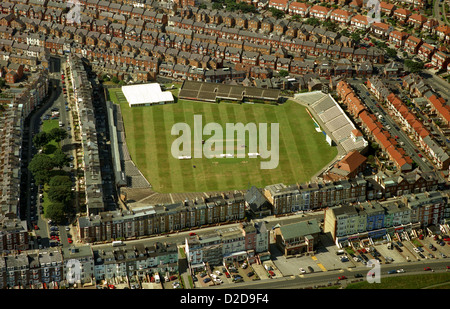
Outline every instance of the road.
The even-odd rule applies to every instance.
[[[50,91],[50,95],[48,99],[44,105],[35,111],[33,115],[30,118],[30,134],[28,150],[29,149],[27,161],[30,162],[36,151],[32,145],[33,144],[32,139],[35,133],[39,132],[40,128],[40,121],[43,114],[47,112],[53,105],[57,100],[60,94],[61,90],[59,89],[54,89],[53,86],[57,84],[57,80],[53,79],[50,75],[50,83],[49,87]],[[41,237],[41,241],[43,246],[49,246],[48,229],[48,225],[39,215],[36,224],[40,229],[36,230],[36,235]],[[28,190],[27,199],[27,222],[31,222],[32,213],[31,202],[32,195],[36,202],[36,209],[33,211],[37,211],[38,207],[40,206],[40,202],[38,196],[38,192],[35,190]],[[28,179],[31,179],[31,174],[28,169]],[[32,226],[29,228],[33,228]]]
[[[235,284],[217,285],[210,287],[212,289],[290,289],[312,287],[322,285],[327,285],[330,283],[335,283],[338,281],[338,277],[343,276],[348,278],[340,281],[341,285],[347,285],[350,281],[355,280],[355,274],[359,274],[364,275],[362,279],[366,279],[366,275],[373,268],[365,267],[358,267],[351,270],[347,269],[335,271],[308,273],[302,277],[294,276],[255,281],[243,282]],[[443,262],[439,260],[434,261],[418,262],[414,262],[398,264],[380,265],[380,283],[383,284],[383,278],[397,276],[416,274],[425,274],[424,268],[429,267],[436,272],[445,272],[449,262]],[[387,274],[390,270],[404,269],[405,273],[391,274]]]
[[[422,70],[424,71],[420,74],[426,79],[426,82],[430,85],[432,89],[443,97],[447,102],[450,101],[450,98],[449,83],[429,70]]]
[[[416,152],[418,148],[404,131],[399,128],[397,124],[374,99],[370,96],[369,91],[361,81],[355,81],[353,80],[348,83],[350,83],[366,106],[373,114],[380,113],[385,120],[384,127],[387,128],[389,126],[391,128],[387,130],[394,136],[398,136],[398,140],[404,143],[402,147],[411,158],[415,161],[422,171],[426,172],[434,170],[432,164],[428,160],[425,162],[420,158]]]
[[[70,126],[69,115],[65,108],[65,100],[62,89],[60,72],[59,70],[50,74],[50,81],[49,88],[50,96],[44,105],[35,111],[33,115],[30,118],[30,130],[29,149],[32,150],[32,136],[40,131],[43,116],[48,113],[52,108],[57,107],[60,112],[60,119],[64,124],[63,128],[66,129],[69,124]],[[32,195],[36,202],[36,206],[34,210],[32,207],[27,207],[27,218],[28,222],[31,222],[31,217],[37,216],[36,224],[39,229],[35,231],[36,235],[40,237],[40,243],[43,248],[50,246],[49,231],[47,220],[40,215],[38,215],[39,206],[41,206],[40,199],[36,190],[28,190],[27,205],[31,205]],[[65,230],[65,226],[59,226],[61,244],[65,246],[69,245],[67,239],[67,233]],[[61,146],[68,145],[72,143],[71,137],[68,137],[61,142]],[[29,151],[28,156],[28,163],[31,159],[35,151]],[[56,68],[60,68],[60,65],[54,60],[52,67]],[[67,167],[64,169],[69,172],[70,168]],[[36,243],[36,248],[39,246]]]
[[[445,24],[443,25],[447,24],[447,20],[445,16],[445,9],[441,9],[440,4],[444,4],[446,2],[443,0],[434,0],[433,6],[433,10],[434,18],[438,21],[440,25]],[[440,12],[443,12],[441,16]]]

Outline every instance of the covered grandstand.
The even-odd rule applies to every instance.
[[[270,89],[251,87],[247,87],[239,85],[220,84],[214,83],[191,81],[184,81],[179,93],[179,99],[204,101],[211,102],[217,102],[223,100],[227,101],[244,102],[269,103],[278,103],[280,91],[276,89]]]
[[[328,132],[330,132],[332,139],[343,148],[346,153],[355,150],[361,151],[367,147],[368,143],[362,136],[355,136],[354,132],[357,130],[354,124],[330,94],[326,94],[320,91],[314,91],[316,92],[303,93],[296,96],[296,99],[306,105],[318,116]]]

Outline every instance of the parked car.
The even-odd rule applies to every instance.
[[[424,271],[430,271],[433,270],[429,267],[426,267],[425,266]]]
[[[388,274],[395,274],[398,272],[395,270],[392,270],[388,271]]]
[[[233,282],[237,283],[238,282],[242,282],[243,280],[244,279],[240,276],[236,276],[233,278]]]
[[[339,275],[338,280],[344,280],[348,278],[345,276],[340,276]]]
[[[210,282],[212,280],[208,277],[204,279],[203,282],[206,283]]]
[[[299,269],[301,274],[302,274],[306,273],[305,269],[301,268]]]
[[[355,274],[354,277],[357,278],[362,278],[363,276],[364,275],[357,273],[359,274]]]
[[[248,273],[247,274],[248,277],[252,277],[254,274],[254,272],[252,271]]]

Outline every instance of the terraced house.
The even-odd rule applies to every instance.
[[[348,245],[350,241],[363,239],[368,237],[374,239],[383,237],[388,234],[391,235],[405,231],[410,231],[421,226],[426,226],[443,222],[446,201],[448,197],[446,193],[438,192],[437,191],[413,194],[407,194],[381,202],[366,202],[353,206],[339,206],[326,209],[324,221],[324,233],[330,233],[337,246],[342,247]]]
[[[110,280],[116,277],[129,277],[136,275],[141,278],[145,277],[146,275],[158,272],[161,273],[176,273],[178,270],[178,248],[176,244],[172,243],[167,243],[156,242],[149,244],[137,244],[132,246],[116,247],[106,247],[99,249],[93,251],[92,257],[94,264],[93,278],[96,280]]]
[[[245,216],[245,201],[242,193],[235,193],[235,194],[216,196],[211,197],[200,200],[187,201],[161,206],[153,206],[133,211],[124,211],[104,212],[97,215],[84,217],[80,217],[78,221],[78,230],[80,238],[87,242],[91,242],[108,240],[110,241],[119,238],[132,238],[170,232],[171,231],[228,221],[242,220]]]

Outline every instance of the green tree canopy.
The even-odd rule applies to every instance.
[[[306,24],[310,25],[317,26],[321,24],[320,20],[319,20],[316,18],[311,17],[313,18],[309,18],[306,20]]]
[[[51,178],[49,182],[49,186],[53,187],[56,186],[63,186],[71,188],[72,184],[72,182],[69,176],[65,175],[56,175]]]
[[[49,135],[45,132],[41,131],[43,132],[39,132],[33,136],[33,143],[36,148],[40,149],[50,141],[50,139]]]
[[[30,162],[28,166],[28,168],[34,175],[36,172],[43,171],[50,171],[54,166],[52,158],[45,154],[36,154]]]
[[[272,7],[272,8],[269,9],[269,10],[272,14],[273,17],[277,19],[284,18],[285,14],[285,12],[283,11]]]
[[[61,169],[69,164],[69,159],[67,155],[60,149],[59,148],[55,150],[55,151],[52,158],[54,166],[59,168],[60,169]]]
[[[49,205],[46,209],[46,217],[58,223],[63,223],[66,218],[66,207],[64,203],[60,202],[54,202]]]
[[[37,184],[44,185],[44,184],[49,182],[51,174],[50,171],[46,170],[41,170],[34,173],[33,174],[34,179]]]
[[[386,48],[386,52],[388,56],[393,58],[396,57],[397,53],[397,50],[392,48]]]
[[[284,77],[288,76],[289,74],[290,73],[286,70],[280,70],[279,72],[279,76]]]
[[[71,188],[66,186],[50,186],[48,190],[48,197],[52,203],[56,202],[67,203],[71,200],[72,196]]]
[[[424,63],[420,61],[406,60],[404,62],[405,65],[411,73],[417,73],[422,71],[424,67]]]
[[[57,127],[52,129],[51,129],[48,135],[49,135],[50,139],[52,139],[56,141],[57,142],[59,142],[67,137],[68,135],[67,131],[62,128]]]

